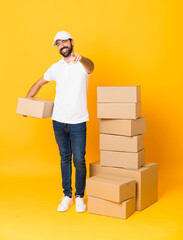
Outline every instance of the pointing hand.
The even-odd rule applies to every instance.
[[[70,60],[74,63],[76,63],[81,60],[82,57],[78,54],[77,53],[73,53],[71,54],[72,60]]]

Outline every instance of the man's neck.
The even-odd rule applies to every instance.
[[[64,61],[68,63],[72,61],[72,57],[71,54],[75,52],[73,50],[70,55],[67,57],[63,57]]]

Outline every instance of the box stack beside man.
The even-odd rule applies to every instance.
[[[117,87],[98,87],[97,92],[97,116],[99,119],[100,145],[100,162],[90,163],[90,176],[87,180],[86,190],[88,195],[88,212],[103,215],[123,218],[125,219],[129,216],[136,210],[141,210],[148,206],[157,200],[157,164],[151,163],[145,165],[144,142],[144,135],[146,127],[146,119],[141,117],[141,90],[140,86],[121,86]],[[118,202],[105,197],[104,191],[100,182],[103,181],[104,189],[106,188],[109,190],[106,190],[111,197],[114,193],[110,188],[113,181],[117,181],[118,177],[124,177],[123,181],[119,179],[118,180],[119,185],[129,185],[133,180],[135,183],[135,193],[131,194],[129,189],[129,195],[124,196],[123,190],[118,190],[123,196],[123,200],[119,201]]]

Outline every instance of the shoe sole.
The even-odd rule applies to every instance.
[[[85,212],[86,211],[86,207],[84,210],[77,210],[76,208],[76,212],[80,212],[78,213]]]

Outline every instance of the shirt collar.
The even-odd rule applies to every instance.
[[[74,63],[71,62],[67,63],[64,59],[63,57],[60,61],[62,64],[69,64],[69,65]]]

